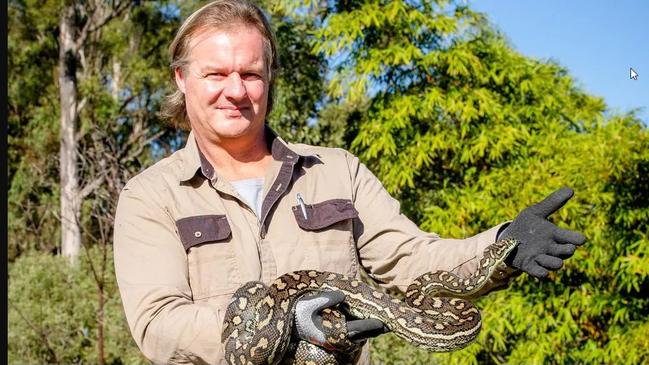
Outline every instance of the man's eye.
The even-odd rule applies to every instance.
[[[254,73],[244,73],[242,76],[243,79],[246,80],[257,80],[261,79],[261,75]]]
[[[210,78],[216,78],[221,79],[226,77],[226,75],[222,73],[207,73],[205,76],[205,77]]]

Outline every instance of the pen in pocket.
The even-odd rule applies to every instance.
[[[297,193],[296,196],[297,203],[300,207],[301,209],[305,220],[309,219],[308,218],[304,201],[300,193]]]

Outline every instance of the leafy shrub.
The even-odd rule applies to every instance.
[[[82,255],[77,265],[71,266],[65,258],[41,252],[30,252],[23,255],[10,264],[9,273],[8,301],[9,305],[8,356],[10,364],[40,364],[49,363],[72,364],[100,364],[98,356],[99,310],[99,292],[89,263],[88,256],[92,259],[96,269],[103,258],[101,248],[93,248],[88,251],[89,255]],[[105,325],[104,340],[105,364],[129,364],[148,363],[141,355],[130,334],[123,311],[113,272],[112,251],[108,250],[106,256],[104,320]]]

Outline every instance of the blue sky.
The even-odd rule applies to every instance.
[[[475,10],[486,13],[492,23],[504,33],[513,47],[524,55],[539,59],[553,59],[568,70],[581,88],[590,94],[603,97],[611,111],[626,112],[633,108],[644,108],[638,115],[649,126],[649,0],[589,0],[547,0],[543,1],[521,0],[467,0],[470,7]],[[629,76],[630,66],[638,73],[638,79],[634,81]]]

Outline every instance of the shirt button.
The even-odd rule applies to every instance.
[[[202,233],[200,231],[196,231],[195,233],[194,231],[194,235],[196,238],[200,238],[202,235]]]

